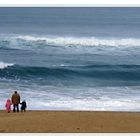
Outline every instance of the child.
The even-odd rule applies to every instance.
[[[23,100],[21,104],[20,102],[21,106],[21,113],[22,111],[26,112],[27,105],[25,100]]]
[[[11,103],[10,99],[7,99],[5,106],[6,108],[6,110],[9,114],[11,110]]]

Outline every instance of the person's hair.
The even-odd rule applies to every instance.
[[[15,94],[17,94],[17,91],[14,91]]]

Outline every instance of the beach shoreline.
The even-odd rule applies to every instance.
[[[127,112],[105,111],[50,111],[44,110],[46,111],[38,110],[29,110],[26,112],[12,113],[14,112],[7,113],[6,111],[2,110],[0,112],[0,133],[139,133],[140,131],[140,113],[138,112]]]

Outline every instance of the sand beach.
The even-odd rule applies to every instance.
[[[7,113],[1,109],[0,114],[0,133],[139,133],[140,131],[140,113],[134,112],[103,112],[99,111],[95,112],[91,111],[31,111],[15,113],[11,112],[12,113]]]

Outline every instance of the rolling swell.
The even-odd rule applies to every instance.
[[[0,78],[13,79],[18,79],[16,78],[23,79],[31,79],[50,80],[50,79],[57,80],[74,80],[76,79],[80,81],[81,78],[84,78],[89,79],[94,81],[95,79],[104,80],[111,80],[120,81],[118,80],[125,81],[140,81],[140,65],[98,65],[78,66],[71,66],[59,67],[61,66],[53,67],[34,67],[26,66],[15,65],[7,67],[0,69]]]
[[[29,79],[35,78],[39,78],[39,77],[43,79],[49,77],[59,78],[63,78],[70,75],[76,74],[76,72],[72,70],[58,68],[54,68],[38,67],[29,67],[17,65],[13,65],[15,66],[8,67],[4,69],[0,69],[0,77],[11,78]]]

